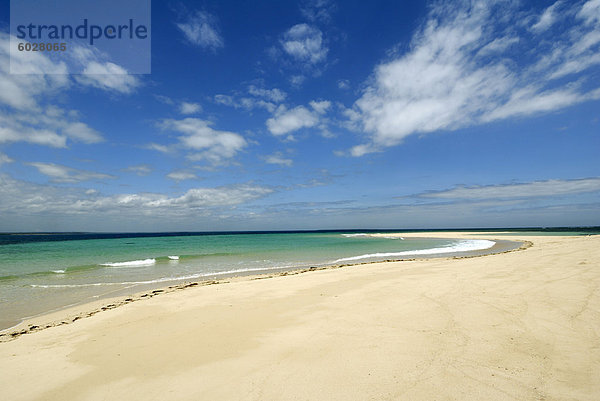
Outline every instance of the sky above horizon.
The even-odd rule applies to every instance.
[[[568,1],[442,1],[428,2],[303,0],[295,1],[153,1],[152,6],[152,74],[108,74],[117,65],[88,58],[84,74],[9,74],[9,1],[2,2],[0,16],[0,231],[191,231],[374,228],[444,228],[600,225],[600,0]],[[40,53],[36,63],[59,68],[60,64]]]

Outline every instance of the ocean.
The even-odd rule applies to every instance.
[[[215,233],[67,234],[0,234],[0,329],[10,327],[27,318],[104,297],[133,294],[142,290],[164,287],[188,281],[200,281],[239,275],[256,274],[316,266],[357,263],[389,259],[398,259],[432,255],[445,255],[489,248],[495,243],[484,239],[476,240],[375,238],[359,232],[269,232],[263,233]]]

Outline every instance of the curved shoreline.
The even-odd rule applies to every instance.
[[[511,251],[496,255],[421,259],[403,262],[371,263],[345,268],[327,268],[308,274],[286,273],[228,279],[215,283],[189,283],[190,287],[139,294],[143,302],[119,298],[125,305],[104,301],[43,317],[61,325],[0,344],[1,393],[10,400],[119,399],[137,400],[164,399],[288,400],[297,398],[338,400],[359,399],[404,399],[419,400],[448,399],[501,401],[539,399],[597,401],[600,388],[600,236],[526,236],[534,244],[524,252]],[[502,238],[522,241],[518,234]],[[77,313],[95,313],[91,320]],[[499,238],[489,233],[483,238]]]
[[[137,292],[132,295],[125,295],[104,297],[96,301],[86,301],[28,318],[11,327],[0,329],[0,343],[12,341],[23,335],[73,323],[79,320],[91,317],[99,313],[120,307],[135,302],[152,298],[158,295],[167,294],[192,287],[224,284],[234,281],[247,281],[268,279],[276,277],[296,275],[314,271],[336,269],[364,265],[395,262],[407,262],[421,260],[442,259],[463,259],[494,255],[524,250],[532,246],[533,242],[526,240],[511,240],[484,238],[480,237],[476,239],[485,239],[495,242],[493,246],[485,249],[459,252],[418,255],[390,259],[349,263],[342,263],[304,268],[294,268],[276,269],[262,273],[242,274],[233,273],[218,279],[212,279],[197,281],[188,281],[165,287],[154,288]],[[461,233],[460,237],[456,238],[457,233],[453,232],[448,236],[439,237],[437,232],[434,236],[424,236],[419,233],[402,233],[366,234],[373,237],[390,236],[437,239],[442,238],[454,239],[472,239],[472,233]],[[475,234],[491,234],[479,232]]]

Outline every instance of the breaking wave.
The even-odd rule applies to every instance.
[[[483,240],[464,240],[450,246],[434,248],[397,252],[379,253],[367,254],[344,258],[338,259],[332,263],[335,263],[365,259],[391,257],[411,256],[426,255],[441,254],[474,251],[488,249],[495,245],[495,241]]]
[[[111,267],[115,268],[124,267],[132,267],[145,266],[152,265],[156,263],[156,259],[152,258],[148,258],[150,259],[138,260],[128,261],[124,262],[104,263],[100,264],[100,266]]]

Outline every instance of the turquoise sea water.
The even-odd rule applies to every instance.
[[[149,288],[159,288],[185,281],[198,281],[229,276],[324,265],[404,258],[421,255],[452,253],[489,247],[494,244],[484,240],[467,241],[442,239],[417,239],[375,238],[359,233],[323,232],[301,233],[195,234],[62,234],[40,235],[0,235],[0,329],[12,326],[24,318],[107,296],[131,294]]]

